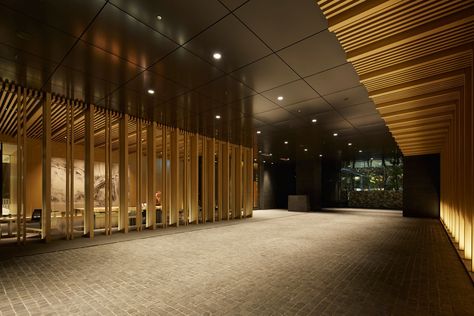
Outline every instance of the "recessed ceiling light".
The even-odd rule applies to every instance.
[[[148,89],[147,93],[148,91],[148,94],[152,94],[151,95],[155,93],[156,92],[152,89]]]
[[[162,16],[158,15],[157,16],[156,18],[159,20],[162,20]]]
[[[359,150],[359,153],[362,153],[362,150]]]
[[[279,96],[278,95],[277,100],[281,101],[285,98],[283,96]]]
[[[333,133],[333,136],[336,136],[334,137],[338,136],[338,133]]]
[[[261,131],[259,130],[258,129],[256,133],[258,134],[261,134]]]
[[[221,53],[217,52],[216,51],[213,55],[213,58],[216,60],[220,60],[222,57]]]
[[[284,144],[288,144],[288,141],[284,141]]]
[[[220,119],[222,117],[220,115],[216,115],[215,117],[216,119]]]
[[[306,148],[304,148],[304,151],[307,152],[309,150]]]
[[[348,146],[352,146],[352,143],[350,142],[349,141]]]
[[[319,157],[323,157],[323,155],[321,154],[319,154]]]
[[[312,123],[316,123],[317,121],[317,119],[312,119]]]

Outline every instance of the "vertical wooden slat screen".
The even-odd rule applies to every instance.
[[[42,232],[41,236],[44,241],[49,241],[50,237],[51,221],[51,148],[51,93],[45,93],[43,98],[42,111],[43,132],[42,133],[42,145],[43,149],[42,154],[42,214],[41,218],[42,224],[41,228]]]
[[[232,219],[236,218],[236,184],[235,186],[236,178],[236,166],[235,168],[236,160],[236,146],[231,144],[230,149],[230,166],[229,164],[230,172],[230,179],[229,183],[230,187],[230,208],[229,217]]]
[[[207,151],[207,165],[205,177],[206,177],[206,187],[204,188],[206,192],[207,201],[207,205],[206,220],[211,222],[215,222],[215,153],[215,143],[214,138],[208,138],[206,147]]]
[[[162,171],[162,187],[161,194],[162,216],[162,222],[164,227],[167,227],[169,225],[168,214],[168,200],[167,195],[168,197],[167,178],[167,166],[166,168],[167,162],[167,127],[163,125],[161,130],[162,136],[162,165],[161,164]]]
[[[222,202],[223,198],[223,183],[222,179],[223,165],[223,145],[221,141],[216,141],[217,151],[217,212],[218,212],[217,216],[217,220],[221,222],[223,215],[223,206]]]
[[[179,133],[177,129],[171,129],[170,138],[170,142],[171,154],[170,158],[171,180],[171,199],[170,208],[171,206],[170,215],[170,225],[174,225],[179,226],[179,203],[178,199],[179,197],[178,193],[179,187],[179,150],[178,137]]]
[[[198,152],[198,134],[191,134],[191,148],[190,157],[191,175],[190,179],[191,179],[191,221],[198,225],[199,221],[198,214],[199,216],[199,207],[198,203],[199,197],[199,168],[198,159],[199,161]]]
[[[23,244],[26,240],[26,89],[17,86],[17,111],[16,115],[17,125],[17,195],[17,244]]]
[[[229,221],[229,199],[230,195],[229,188],[230,177],[229,170],[230,167],[229,162],[229,142],[224,142],[222,146],[222,212],[222,218]]]
[[[147,228],[156,229],[156,202],[155,194],[156,190],[155,181],[155,175],[156,145],[156,127],[155,123],[151,122],[147,125],[147,185],[147,214],[146,218],[147,224]]]
[[[129,190],[128,183],[129,179],[128,168],[129,161],[128,156],[129,156],[128,139],[129,132],[128,131],[129,116],[126,114],[121,117],[119,125],[119,157],[119,161],[120,203],[119,230],[128,233],[129,219],[128,211],[129,207],[129,195],[128,197]]]
[[[142,175],[142,167],[141,169],[142,161],[142,123],[140,119],[137,119],[136,126],[136,184],[135,182],[136,190],[136,227],[137,231],[142,231],[142,210],[141,201],[142,187],[141,183]]]
[[[95,109],[94,105],[90,104],[85,113],[85,207],[84,234],[88,234],[90,238],[94,237],[94,164],[94,125]]]
[[[242,206],[242,195],[241,197],[242,191],[242,155],[241,146],[236,146],[235,161],[235,183],[234,181],[235,189],[235,209],[234,218],[242,218],[242,214],[241,210]]]
[[[65,212],[61,219],[64,224],[66,240],[74,238],[74,224],[79,218],[76,213],[74,157],[80,155],[84,147],[84,194],[83,233],[93,239],[96,229],[104,227],[105,235],[111,235],[114,228],[127,234],[130,223],[129,206],[136,205],[136,226],[138,231],[143,229],[142,202],[146,202],[146,228],[156,228],[157,218],[155,193],[157,189],[157,181],[161,182],[162,226],[204,222],[245,217],[250,215],[252,171],[250,149],[213,138],[170,127],[160,126],[160,133],[156,132],[157,124],[139,118],[119,114],[107,109],[97,108],[92,104],[85,106],[79,101],[45,93],[40,93],[10,84],[10,95],[1,94],[0,99],[9,99],[16,111],[12,110],[12,119],[10,123],[1,122],[6,130],[16,131],[17,150],[17,179],[17,243],[26,242],[26,220],[30,210],[26,208],[26,169],[27,137],[40,138],[43,145],[42,160],[42,190],[41,239],[49,240],[51,232],[51,159],[53,142],[64,144],[66,148]],[[105,162],[105,185],[104,212],[95,208],[94,168],[96,155],[98,160]],[[119,177],[119,203],[118,212],[114,211],[113,191],[114,177],[112,165],[116,158],[113,151],[118,149]],[[129,201],[129,153],[136,156],[135,196],[130,197],[135,201]],[[104,220],[104,225],[95,222],[95,214]],[[161,155],[161,166],[157,164],[157,155]],[[161,168],[161,179],[157,177],[157,168]],[[142,138],[146,127],[146,142]],[[114,225],[117,214],[118,228]],[[146,143],[146,160],[143,155]],[[36,104],[37,110],[29,109]],[[136,149],[133,153],[133,141]],[[96,144],[99,151],[95,152]]]

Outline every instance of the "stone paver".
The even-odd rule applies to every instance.
[[[239,221],[237,225],[212,225],[210,229],[184,231],[179,233],[13,258],[0,261],[0,315],[143,315],[330,315],[474,315],[474,288],[439,222],[435,220],[402,218],[399,213],[353,212],[291,213],[275,211],[256,211],[253,219]]]

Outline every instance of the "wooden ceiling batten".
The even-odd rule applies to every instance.
[[[363,1],[345,7],[346,1],[333,1],[321,0],[317,2],[328,19],[329,29],[336,34],[347,54],[347,58],[353,65],[389,129],[404,155],[417,155],[429,153],[439,153],[446,139],[457,109],[462,103],[466,75],[472,71],[474,32],[474,1],[467,0]]]

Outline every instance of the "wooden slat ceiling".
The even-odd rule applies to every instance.
[[[84,112],[86,108],[85,104],[76,100],[70,100],[61,96],[56,95],[52,95],[51,114],[52,140],[58,144],[65,143],[66,135],[66,106],[69,101],[74,105],[74,143],[79,145],[83,143],[85,138],[85,119]],[[16,112],[18,101],[18,86],[7,81],[0,81],[0,135],[9,137],[13,140],[16,136],[17,128],[17,119]],[[43,134],[42,108],[41,104],[43,96],[41,92],[31,89],[26,90],[27,119],[26,121],[28,137],[34,139],[41,139]],[[96,107],[94,118],[94,144],[97,149],[104,147],[105,141],[105,109]],[[111,112],[111,130],[112,150],[117,153],[119,149],[119,120],[122,114],[115,112]],[[137,117],[130,117],[128,125],[129,135],[129,152],[132,153],[136,151]],[[162,153],[162,126],[158,124],[158,132],[156,138],[156,146],[157,156],[160,157]],[[144,154],[146,154],[146,144],[147,128],[145,124],[142,124],[141,137],[144,141],[142,146]],[[181,131],[179,138],[179,153],[180,157],[184,157],[184,132]],[[202,142],[199,138],[199,154],[202,154]],[[168,144],[170,143],[170,134],[167,132]],[[169,144],[166,151],[170,154]]]
[[[329,30],[335,33],[346,52],[348,61],[352,63],[399,147],[405,156],[435,153],[440,153],[456,110],[464,96],[465,77],[471,70],[473,61],[474,23],[474,0],[414,0],[410,1],[390,0],[385,1],[377,0],[362,1],[350,0],[341,1],[319,0],[318,4],[328,19]]]

